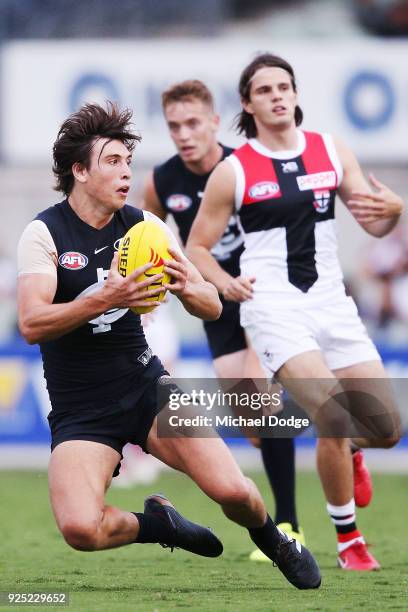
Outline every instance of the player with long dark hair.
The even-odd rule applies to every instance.
[[[295,401],[317,421],[321,437],[318,441],[318,469],[327,500],[328,511],[336,527],[338,542],[338,564],[346,569],[359,570],[379,569],[379,564],[368,551],[363,537],[356,527],[352,464],[347,411],[332,397],[339,380],[348,379],[348,406],[368,426],[353,443],[359,448],[372,446],[391,447],[398,442],[400,429],[399,418],[381,360],[359,317],[353,300],[346,295],[338,260],[334,212],[334,200],[337,192],[362,227],[371,235],[380,237],[390,232],[398,221],[403,208],[402,199],[372,175],[368,184],[352,151],[332,135],[299,130],[302,118],[293,68],[283,58],[267,53],[255,58],[243,71],[239,83],[242,109],[237,122],[238,131],[248,137],[248,142],[217,166],[209,179],[202,203],[190,234],[188,249],[191,258],[205,276],[220,289],[225,276],[210,251],[224,231],[231,213],[237,211],[245,236],[245,249],[240,260],[242,275],[257,278],[251,289],[250,299],[243,291],[236,299],[241,302],[241,322],[265,369],[290,391]],[[379,418],[374,418],[378,403]],[[299,382],[305,379],[314,383]]]

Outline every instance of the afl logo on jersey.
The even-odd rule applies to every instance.
[[[122,240],[123,240],[123,236],[122,238],[117,239],[114,244],[114,250],[117,251],[118,251]]]
[[[181,212],[188,209],[192,205],[192,200],[189,196],[182,194],[173,194],[167,198],[166,203],[169,210],[176,212]]]
[[[273,197],[275,195],[279,192],[279,186],[276,182],[264,181],[263,182],[259,182],[251,186],[248,191],[250,197],[254,199],[265,199],[269,197]]]
[[[79,270],[84,268],[88,263],[88,258],[84,255],[78,252],[66,252],[59,256],[58,260],[60,265],[65,268],[71,270]]]

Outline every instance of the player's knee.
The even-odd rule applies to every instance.
[[[82,551],[92,551],[97,549],[98,530],[97,521],[86,521],[70,520],[60,527],[60,528],[66,542],[74,549]]]
[[[319,438],[319,448],[327,453],[343,451],[349,451],[350,447],[350,441],[346,438],[341,438],[334,437],[330,438]]]
[[[339,409],[333,410],[325,409],[321,409],[318,414],[315,421],[319,435],[323,437],[332,437],[332,439],[346,438],[350,436],[351,427],[350,426],[350,416],[345,410]]]
[[[374,440],[373,447],[379,447],[389,449],[395,446],[400,441],[402,434],[402,424],[397,414],[389,414],[381,419],[377,419],[375,431],[372,436]]]
[[[246,506],[250,505],[251,493],[251,488],[248,480],[244,477],[230,482],[221,489],[217,501],[223,506]]]
[[[393,434],[389,436],[386,436],[388,437],[382,439],[382,447],[386,449],[389,449],[394,447],[400,441],[401,437],[399,434]]]

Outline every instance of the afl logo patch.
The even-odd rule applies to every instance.
[[[167,207],[172,211],[179,212],[186,210],[190,207],[192,203],[192,199],[188,196],[183,194],[173,194],[167,198],[166,203]]]
[[[79,270],[84,268],[88,263],[88,258],[84,255],[78,252],[66,252],[59,256],[58,260],[60,265],[65,268],[71,270]]]
[[[122,240],[123,240],[123,236],[122,238],[117,239],[114,244],[114,250],[117,251],[118,251]]]
[[[250,197],[254,199],[264,199],[275,196],[280,190],[278,184],[274,182],[266,181],[262,181],[264,182],[259,182],[251,186],[248,191]]]

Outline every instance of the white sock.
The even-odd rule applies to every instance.
[[[358,530],[355,524],[355,506],[354,497],[346,504],[341,506],[337,506],[327,503],[327,510],[335,526],[345,527],[350,526],[350,530],[349,533],[341,533],[337,532],[337,537],[338,541],[337,544],[338,552],[342,552],[354,543],[359,541],[364,543],[364,539]],[[350,536],[348,540],[348,535]]]

